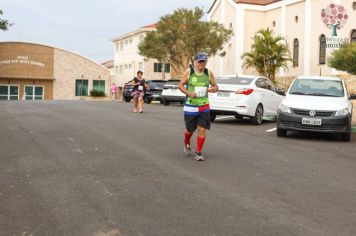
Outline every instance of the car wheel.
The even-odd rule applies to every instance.
[[[340,136],[340,139],[343,141],[349,142],[351,139],[351,134],[349,133],[345,134],[341,134]]]
[[[210,117],[210,121],[213,122],[216,120],[216,115],[212,115],[211,113]]]
[[[168,100],[163,100],[163,105],[165,106],[169,106],[170,105],[170,101]]]
[[[235,115],[235,118],[238,120],[242,119],[243,117],[239,115]]]
[[[147,98],[143,101],[147,104],[149,104],[153,101],[152,100]]]
[[[256,109],[255,114],[255,116],[251,117],[251,123],[257,125],[261,125],[263,120],[263,115],[264,111],[263,110],[263,106],[260,104],[259,104]]]
[[[277,136],[280,137],[286,137],[287,135],[287,130],[285,130],[277,128]]]
[[[130,102],[131,100],[131,98],[129,97],[124,97],[124,101],[126,102]]]
[[[179,103],[183,105],[185,103],[182,101]]]

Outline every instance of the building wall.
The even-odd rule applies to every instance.
[[[337,72],[330,68],[325,65],[319,65],[319,38],[321,34],[325,35],[327,39],[332,37],[332,30],[327,28],[323,23],[321,19],[321,9],[324,9],[329,4],[333,2],[338,3],[344,6],[347,11],[349,18],[346,25],[341,29],[337,31],[339,37],[343,38],[347,37],[350,38],[350,34],[352,29],[356,29],[356,11],[352,9],[352,4],[354,0],[327,1],[324,0],[312,0],[312,15],[318,17],[313,17],[311,22],[312,26],[311,37],[310,39],[312,47],[311,48],[311,68],[310,74],[319,74],[321,68],[321,75],[327,75],[336,74]],[[327,47],[327,57],[335,50]]]
[[[151,59],[146,60],[146,59],[138,53],[138,46],[141,41],[145,36],[147,32],[152,31],[152,29],[145,29],[143,28],[139,30],[128,34],[120,38],[113,40],[114,45],[114,62],[116,75],[115,76],[115,81],[118,86],[123,87],[125,83],[131,80],[136,76],[138,70],[142,70],[144,73],[144,77],[148,80],[157,79],[161,79],[162,77],[161,73],[154,73],[154,67],[153,63],[158,61]],[[168,78],[170,77],[170,73],[165,73],[165,77]],[[138,68],[140,63],[142,63],[142,69]],[[123,48],[120,46],[123,42]],[[119,68],[122,67],[122,69]]]
[[[208,67],[217,75],[219,75],[220,67],[219,69],[221,57],[218,55],[215,56],[210,58],[209,58],[207,66]],[[211,12],[211,21],[215,21],[221,23],[222,7],[222,2],[218,2],[216,6],[213,10],[215,11]],[[235,24],[235,19],[234,22]],[[235,37],[234,35],[233,37]]]
[[[75,96],[75,83],[77,79],[81,79],[88,80],[88,93],[93,87],[93,80],[105,80],[105,91],[108,96],[111,92],[109,91],[111,82],[110,79],[110,71],[103,66],[99,65],[92,61],[79,55],[66,51],[59,49],[54,49],[54,75],[55,81],[53,85],[54,89],[53,99],[79,99],[80,97]]]
[[[235,74],[236,72],[235,65],[235,61],[238,57],[239,56],[235,54],[236,46],[234,42],[235,42],[235,37],[239,37],[238,35],[234,35],[224,46],[224,50],[226,53],[224,57],[222,58],[223,62],[223,71],[226,71],[227,74]],[[224,25],[226,29],[232,28],[230,29],[235,29],[236,23],[236,12],[234,6],[230,4],[225,4],[225,12],[226,12]]]
[[[41,45],[33,44],[26,44],[18,42],[4,42],[0,44],[0,76],[10,78],[40,78],[53,79],[54,48],[50,47]]]
[[[25,91],[24,90],[25,86],[43,86],[44,88],[44,100],[52,100],[53,98],[53,80],[30,79],[25,79],[7,78],[9,79],[4,78],[0,78],[0,85],[17,85],[19,89],[19,100],[23,100],[24,98],[23,96]]]
[[[293,59],[293,45],[294,39],[298,39],[299,43],[299,58],[297,67],[292,67],[293,63],[289,63],[289,70],[285,73],[289,76],[294,76],[303,74],[304,70],[304,57],[305,43],[304,45],[305,39],[304,35],[305,21],[305,1],[288,5],[286,8],[286,18],[285,16],[286,24],[286,29],[285,36]],[[298,20],[296,23],[295,17],[298,16]]]
[[[245,23],[244,36],[245,34],[244,41],[244,52],[249,52],[253,43],[252,39],[256,33],[258,31],[262,28],[266,27],[265,13],[260,11],[252,10],[246,10],[245,13]],[[253,68],[245,69],[244,67],[243,73],[246,74],[256,74],[255,70]],[[242,55],[238,55],[240,56],[239,60],[241,60]]]
[[[260,6],[248,4],[235,4],[235,12],[237,13],[241,8],[245,12],[243,34],[239,28],[234,32],[235,36],[244,35],[243,40],[243,47],[245,52],[250,50],[252,42],[251,38],[258,29],[269,27],[273,29],[276,35],[280,35],[285,36],[292,56],[293,56],[293,40],[298,37],[299,45],[299,63],[298,67],[293,68],[291,62],[289,65],[289,70],[276,76],[293,76],[305,74],[318,75],[331,75],[344,74],[344,72],[337,71],[325,65],[319,65],[319,38],[322,33],[329,39],[333,32],[323,24],[321,17],[321,10],[327,7],[330,3],[334,3],[343,5],[347,11],[349,17],[347,23],[342,29],[338,30],[338,37],[345,38],[349,38],[353,29],[356,29],[356,11],[351,7],[355,0],[311,0],[310,19],[307,19],[306,10],[306,0],[285,0],[280,2],[275,3],[264,6]],[[219,1],[215,11],[209,12],[209,20],[213,20],[223,24],[221,14],[232,15],[225,7],[225,13],[221,13],[222,9],[220,6],[225,4],[230,1],[226,0]],[[210,67],[216,69],[222,68],[221,73],[226,74],[231,73],[228,65],[221,66],[218,55],[210,60]],[[240,40],[233,40],[232,47],[236,47]],[[252,69],[242,71],[248,74],[255,73]],[[235,55],[233,61],[241,60],[240,55]],[[327,58],[334,49],[327,48]],[[307,39],[306,31],[310,26],[310,35]],[[237,25],[239,17],[237,16],[235,22]],[[298,16],[298,22],[295,22],[295,16]],[[285,16],[283,13],[282,8],[285,8]],[[275,27],[273,27],[273,21],[275,21]]]
[[[23,98],[25,85],[36,85],[44,87],[44,99],[80,99],[75,96],[75,79],[88,79],[88,92],[93,88],[93,80],[105,80],[106,95],[109,94],[110,82],[110,71],[104,67],[86,58],[71,52],[55,48],[48,46],[30,43],[18,42],[2,42],[0,45],[0,84],[9,85],[19,85],[19,99]]]

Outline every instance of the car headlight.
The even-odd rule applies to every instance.
[[[287,113],[291,113],[291,109],[283,104],[281,103],[279,106],[279,110],[282,112]]]
[[[349,114],[350,112],[348,108],[343,108],[345,109],[337,110],[337,113],[336,111],[335,116],[345,116]]]

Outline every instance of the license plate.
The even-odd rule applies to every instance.
[[[302,118],[302,124],[305,125],[312,125],[321,126],[322,122],[322,119],[312,118]]]
[[[230,96],[230,92],[228,92],[218,91],[217,94],[217,96],[224,97],[229,97]]]

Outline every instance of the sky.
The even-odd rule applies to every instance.
[[[215,0],[153,0],[149,1],[145,0],[1,0],[0,8],[3,12],[2,19],[6,19],[13,24],[8,31],[0,31],[0,41],[19,41],[43,44],[74,52],[100,63],[107,60],[113,59],[113,45],[110,39],[135,30],[143,26],[149,25],[158,21],[160,17],[168,14],[172,14],[174,10],[182,7],[192,9],[195,7],[202,7],[206,13]]]

